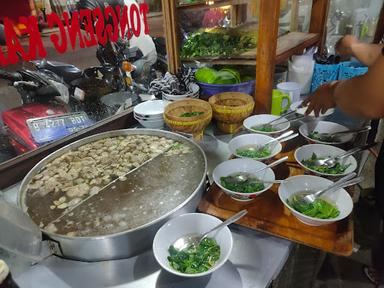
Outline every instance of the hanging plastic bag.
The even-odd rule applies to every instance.
[[[299,83],[302,88],[301,94],[306,94],[310,93],[311,84],[315,63],[313,56],[315,54],[316,50],[312,48],[302,55],[294,55],[289,62],[288,69],[288,82],[294,82]]]

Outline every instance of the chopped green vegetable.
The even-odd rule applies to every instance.
[[[180,117],[191,117],[198,116],[204,114],[204,112],[187,112],[182,114],[181,113]]]
[[[325,166],[319,166],[315,164],[316,159],[317,160],[322,160],[326,158],[324,157],[319,157],[314,153],[313,153],[311,158],[303,161],[302,162],[306,167],[312,170],[322,173],[335,175],[339,174],[343,174],[346,170],[351,164],[346,165],[342,165],[342,164],[337,162],[335,166],[330,168],[329,168]]]
[[[260,191],[264,189],[265,187],[263,183],[256,179],[250,179],[255,181],[248,181],[240,182],[230,181],[230,179],[234,177],[232,176],[229,176],[225,177],[221,177],[220,180],[222,186],[227,189],[235,192],[244,193],[252,193]]]
[[[245,148],[240,148],[236,150],[236,154],[239,156],[244,157],[258,159],[267,157],[271,155],[271,151],[267,148],[265,147],[261,149],[250,147],[243,147]]]
[[[275,128],[274,128],[271,126],[267,126],[261,125],[263,126],[255,126],[251,127],[252,130],[257,131],[270,133],[271,132],[275,132],[279,130]]]
[[[181,51],[181,56],[185,58],[208,56],[229,56],[242,53],[250,49],[256,48],[257,44],[257,33],[253,32],[243,32],[236,29],[221,29],[216,29],[199,31],[190,35],[183,45]]]
[[[177,150],[183,148],[184,145],[180,142],[176,142],[178,143],[175,143],[171,149],[172,150]]]
[[[205,272],[212,268],[219,259],[220,257],[220,247],[213,238],[204,238],[201,242],[197,247],[192,246],[188,248],[181,251],[178,251],[171,245],[168,250],[170,255],[167,258],[171,267],[177,271],[187,274],[193,274]]]
[[[319,132],[317,131],[312,131],[312,132],[308,134],[308,137],[314,140],[320,141],[323,142],[340,142],[340,140],[335,136],[321,136]]]
[[[287,201],[288,205],[297,211],[303,214],[314,218],[325,219],[330,219],[335,218],[339,216],[340,212],[336,206],[336,205],[330,203],[322,199],[316,199],[313,203],[309,204],[299,200],[303,197],[309,193],[303,193],[298,193],[294,195],[289,199]]]

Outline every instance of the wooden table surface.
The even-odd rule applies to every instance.
[[[213,184],[203,198],[198,207],[199,211],[210,214],[222,219],[226,219],[230,217],[235,213],[243,209],[248,209],[248,214],[236,223],[243,226],[260,231],[305,245],[338,255],[346,256],[351,255],[353,247],[353,219],[352,215],[341,221],[331,224],[317,227],[306,225],[296,219],[280,200],[278,194],[278,185],[273,185],[273,187],[250,202],[240,202],[233,199],[221,190],[217,185]],[[286,146],[281,154],[277,158],[289,156],[289,160],[286,163],[274,168],[276,179],[284,179],[291,176],[302,175],[306,172],[295,162],[293,154],[295,149],[301,143],[295,143],[290,147]]]

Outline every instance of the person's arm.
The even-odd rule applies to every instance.
[[[336,47],[336,51],[342,56],[352,56],[358,59],[362,63],[367,66],[373,65],[381,54],[381,50],[384,46],[381,44],[371,44],[360,42],[356,37],[351,35],[347,35],[342,38],[337,42]]]
[[[344,81],[340,81],[335,87],[333,95],[337,106],[338,106],[347,114],[354,116],[375,119],[384,117],[384,55],[380,55],[377,59],[370,67],[368,72],[364,75]]]
[[[378,57],[374,64],[370,66],[368,73],[364,75],[350,79],[330,83],[321,87],[312,95],[304,101],[304,105],[308,105],[307,114],[311,113],[313,110],[317,116],[331,107],[339,106],[344,113],[351,116],[366,118],[371,119],[375,119],[384,117],[384,55],[379,57]]]

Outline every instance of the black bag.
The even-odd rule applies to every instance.
[[[375,176],[375,193],[376,203],[379,210],[380,215],[384,218],[384,144],[383,144],[379,154],[379,156],[376,163]]]

